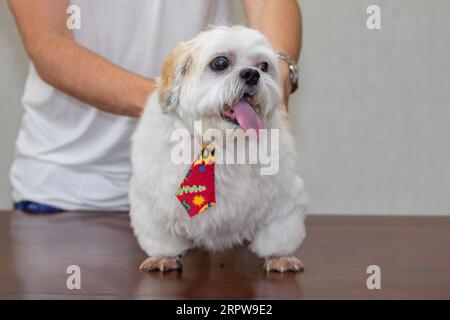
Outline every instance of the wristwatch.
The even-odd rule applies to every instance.
[[[278,58],[284,61],[288,64],[290,72],[290,78],[292,87],[291,88],[291,94],[297,90],[298,89],[299,69],[297,64],[289,55],[284,52],[278,51],[276,54]]]

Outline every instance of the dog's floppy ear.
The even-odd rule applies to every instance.
[[[187,43],[180,43],[166,59],[163,65],[159,87],[159,102],[164,112],[167,113],[175,109],[179,103],[181,86],[183,79],[188,71],[191,61],[191,52],[190,54],[191,45]]]

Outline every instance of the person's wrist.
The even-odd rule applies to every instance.
[[[283,99],[284,104],[288,105],[289,96],[292,90],[292,83],[290,77],[290,72],[289,65],[284,61],[280,59],[279,58],[280,76],[280,82],[282,91]]]
[[[134,84],[134,90],[131,89],[128,103],[129,105],[128,109],[129,113],[129,116],[134,117],[139,117],[141,114],[149,97],[154,91],[156,85],[154,80],[142,77]]]

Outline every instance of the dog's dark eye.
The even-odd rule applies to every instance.
[[[216,58],[211,62],[210,67],[215,71],[222,71],[228,68],[229,64],[230,64],[228,59],[225,57],[221,56]]]
[[[260,65],[260,67],[261,71],[265,72],[269,72],[268,71],[269,66],[267,62],[262,62]]]

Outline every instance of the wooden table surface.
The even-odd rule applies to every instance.
[[[53,215],[30,215],[19,212],[2,212],[0,214],[0,299],[107,298],[159,299],[190,298],[194,299],[231,298],[287,298],[291,299],[402,298],[450,298],[450,218],[436,217],[368,217],[342,216],[308,216],[307,221],[307,239],[297,254],[305,264],[307,270],[298,274],[265,273],[261,268],[262,261],[245,248],[239,248],[215,255],[197,249],[186,254],[182,272],[158,273],[146,274],[138,271],[138,266],[145,256],[138,246],[130,228],[128,215],[123,213],[65,213]],[[66,286],[67,275],[66,270],[69,265],[79,265],[81,272],[81,290],[69,290]],[[366,285],[367,276],[366,270],[369,265],[378,265],[381,269],[381,290],[369,290]]]

